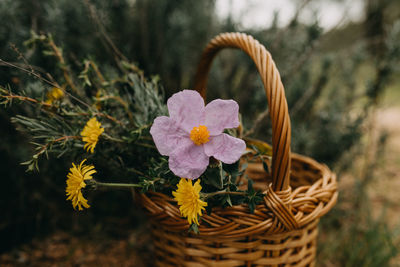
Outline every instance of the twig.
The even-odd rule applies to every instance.
[[[23,68],[19,63],[18,65],[10,62],[5,61],[1,59],[0,60],[0,65],[4,65],[6,66],[15,68],[27,73],[36,77],[37,78],[50,85],[57,88],[62,89],[58,84],[44,78],[40,75],[35,72],[32,72],[32,71],[25,68]]]
[[[84,63],[84,68],[82,72],[81,71],[81,75],[84,74],[86,77],[89,71],[89,69],[91,66],[96,75],[100,81],[100,82],[102,85],[105,81],[104,77],[99,70],[97,65],[91,60],[85,60]],[[81,78],[83,76],[78,76]]]
[[[40,101],[37,100],[32,98],[18,95],[0,95],[0,97],[10,99],[17,99],[23,101],[27,101],[39,104],[47,107],[51,107],[52,105],[48,103]]]
[[[323,88],[326,84],[328,80],[326,73],[327,71],[328,73],[328,69],[323,69],[321,75],[315,84],[307,89],[303,94],[298,101],[296,101],[292,108],[288,109],[290,114],[295,114],[303,110],[306,105],[306,103],[312,101],[314,98],[314,100],[320,95]]]
[[[42,154],[49,146],[54,144],[55,143],[65,140],[72,139],[79,139],[82,137],[78,136],[65,136],[61,137],[51,141],[48,143],[42,146],[42,147],[36,155]]]
[[[96,25],[97,25],[101,35],[109,46],[117,56],[121,59],[125,61],[129,61],[120,51],[113,42],[106,32],[104,26],[98,16],[97,13],[95,6],[89,1],[91,0],[84,0],[84,2],[88,8],[91,16]]]
[[[54,82],[53,82],[30,70],[17,65],[0,59],[0,64],[10,67],[12,67],[20,70],[34,76],[40,80],[48,84],[61,90],[67,95],[71,98],[75,100],[85,106],[90,110],[92,111],[95,116],[100,116],[108,118],[108,119],[121,125],[121,126],[125,126],[122,122],[111,116],[100,112],[96,112],[91,106],[63,89],[61,86]],[[83,113],[80,115],[89,115],[89,113]]]
[[[289,25],[290,25],[297,20],[300,13],[307,5],[308,3],[312,1],[313,0],[304,0],[299,6],[296,10],[296,11],[289,23]],[[271,49],[275,49],[279,47],[278,46],[281,40],[285,34],[289,29],[289,27],[285,27],[284,29],[280,30],[271,46]]]
[[[96,74],[96,75],[99,79],[101,83],[104,83],[105,81],[104,77],[99,70],[97,65],[91,60],[85,60],[84,65],[85,66],[83,72],[81,73],[87,73],[89,71],[89,67],[91,66]]]
[[[103,113],[93,113],[94,116],[97,116],[104,117],[112,121],[121,125],[122,126],[124,126],[124,124],[119,120],[107,114]],[[82,113],[82,115],[91,115],[88,113]]]
[[[149,177],[146,175],[142,172],[133,168],[126,168],[127,171],[132,172],[139,175],[144,176],[146,176]]]
[[[72,79],[69,74],[69,70],[62,54],[62,52],[56,45],[50,35],[50,38],[46,38],[48,39],[48,44],[52,50],[53,50],[54,54],[59,61],[60,63],[60,68],[62,69],[64,77],[67,83],[71,88],[74,92],[78,93],[78,89],[77,88],[73,82]]]
[[[247,137],[255,132],[256,130],[262,122],[266,120],[269,114],[269,109],[266,110],[258,115],[254,123],[253,124],[252,128],[247,131],[243,134],[243,137]]]
[[[100,80],[101,83],[104,83],[105,81],[104,77],[99,70],[97,65],[92,61],[90,59],[90,64],[93,68],[96,74]]]
[[[114,96],[109,95],[102,97],[98,98],[98,101],[102,101],[110,99],[114,100],[121,104],[124,108],[128,116],[130,121],[133,123],[134,123],[133,115],[131,111],[129,110],[129,106],[127,102],[124,101],[121,97],[117,96]]]
[[[34,71],[33,67],[29,64],[27,60],[24,56],[19,50],[15,44],[11,43],[10,44],[11,49],[15,51],[18,55],[18,59],[22,59],[24,61],[25,65],[29,67],[31,71],[31,72],[35,72]]]
[[[300,56],[296,56],[296,63],[291,65],[291,68],[280,76],[284,79],[284,77],[290,77],[295,73],[296,73],[299,68],[303,66],[305,61],[309,59],[311,54],[315,51],[314,50],[320,46],[321,42],[320,40],[321,36],[317,39],[309,46],[307,48]],[[347,11],[345,11],[341,19],[339,21],[334,27],[330,29],[331,32],[338,29],[345,22],[348,15]],[[290,78],[286,83],[285,87],[289,87],[287,85],[291,82]]]
[[[0,66],[7,66],[11,67],[9,64],[10,64],[23,68],[28,69],[28,68],[33,72],[28,74],[31,74],[36,73],[38,76],[43,77],[38,73],[34,71],[37,71],[46,75],[54,84],[58,84],[51,75],[51,74],[47,72],[43,69],[41,67],[30,65],[32,64],[27,64],[15,62],[6,62],[0,60]],[[6,63],[10,63],[8,64]]]

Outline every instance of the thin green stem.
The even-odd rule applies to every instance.
[[[205,200],[206,199],[213,197],[217,195],[239,195],[244,196],[247,194],[244,192],[238,192],[222,191],[216,191],[218,192],[207,193],[203,193],[201,194],[205,196]]]
[[[105,133],[101,134],[107,139],[113,141],[122,143],[126,141],[123,140],[118,138],[115,138]]]
[[[157,148],[153,145],[144,143],[134,143],[137,145],[148,148],[156,149]]]
[[[95,181],[95,185],[98,186],[106,187],[119,188],[129,188],[142,187],[142,186],[138,184],[122,183],[108,183]]]

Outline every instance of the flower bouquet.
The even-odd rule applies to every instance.
[[[156,257],[156,266],[302,266],[313,265],[316,253],[317,226],[319,218],[331,209],[337,200],[336,179],[327,167],[306,157],[290,153],[290,123],[284,89],[275,65],[266,49],[250,36],[236,33],[220,34],[212,40],[203,53],[196,76],[194,90],[183,90],[172,95],[165,106],[162,92],[156,79],[148,80],[131,64],[124,62],[122,76],[105,79],[94,62],[88,61],[79,76],[84,87],[97,90],[84,95],[73,83],[73,79],[67,79],[64,86],[50,81],[52,89],[40,99],[14,94],[10,88],[2,88],[0,96],[7,105],[14,99],[36,104],[40,115],[36,118],[17,116],[14,121],[30,132],[35,140],[37,151],[30,160],[24,163],[31,170],[38,168],[38,160],[49,154],[64,156],[73,155],[75,159],[66,178],[66,195],[75,209],[82,210],[96,204],[88,202],[87,197],[91,191],[101,187],[120,188],[132,188],[136,202],[142,206],[148,215],[151,225]],[[262,79],[268,100],[272,125],[272,148],[264,142],[243,137],[238,105],[235,101],[218,99],[205,104],[207,75],[213,58],[219,50],[226,47],[240,48],[245,51],[255,62]],[[96,173],[98,160],[115,174],[115,181],[106,181]],[[40,40],[51,44],[52,38],[41,36]],[[97,83],[102,86],[96,87],[92,84]]]

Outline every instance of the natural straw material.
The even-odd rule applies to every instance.
[[[227,208],[214,208],[212,213],[202,215],[198,235],[187,233],[188,225],[187,220],[181,216],[175,201],[168,196],[158,193],[136,194],[136,198],[146,210],[150,218],[154,240],[157,266],[196,266],[200,267],[211,266],[220,267],[243,266],[314,266],[318,220],[333,207],[337,199],[337,187],[335,175],[325,166],[309,158],[290,152],[290,122],[284,90],[279,74],[269,52],[257,41],[245,34],[235,33],[226,33],[218,36],[211,41],[204,51],[198,69],[194,86],[205,98],[207,78],[212,59],[223,48],[240,48],[253,59],[262,78],[268,100],[272,125],[273,160],[271,164],[272,176],[266,173],[261,162],[254,159],[249,165],[245,173],[255,182],[254,187],[265,192],[264,203],[257,206],[254,213],[250,213],[247,205],[239,205]],[[244,187],[246,178],[242,180]]]

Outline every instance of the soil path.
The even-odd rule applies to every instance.
[[[387,208],[387,221],[391,227],[400,226],[400,145],[400,107],[393,107],[379,110],[377,116],[377,124],[378,130],[388,132],[388,138],[382,163],[377,168],[374,179],[369,191],[375,212],[379,216],[383,208]]]

